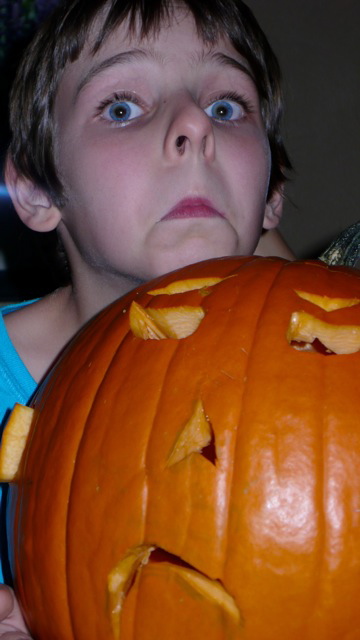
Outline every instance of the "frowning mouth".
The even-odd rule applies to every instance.
[[[212,579],[185,562],[180,558],[158,547],[145,544],[131,548],[110,573],[108,577],[108,601],[110,618],[115,638],[120,639],[121,615],[124,602],[136,579],[142,571],[146,571],[149,566],[151,571],[164,580],[164,588],[169,588],[169,580],[171,576],[184,585],[187,592],[193,592],[196,599],[204,599],[222,611],[223,615],[227,616],[235,627],[242,627],[241,613],[235,601],[220,581]]]
[[[209,200],[201,198],[186,198],[177,203],[162,219],[162,221],[179,219],[194,218],[211,218],[218,217],[223,218],[225,217],[223,213],[214,208]]]

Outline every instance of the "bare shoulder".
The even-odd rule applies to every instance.
[[[294,260],[295,257],[292,251],[285,241],[280,232],[276,229],[272,229],[267,231],[262,234],[255,252],[256,255],[265,256],[276,256],[284,258],[290,260]]]
[[[9,336],[22,360],[36,381],[40,381],[59,353],[74,333],[74,326],[69,311],[69,295],[67,289],[61,289],[35,302],[6,315],[4,319]]]

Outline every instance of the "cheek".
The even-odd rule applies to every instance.
[[[226,169],[236,182],[240,189],[246,188],[247,193],[253,190],[266,197],[270,175],[271,167],[271,157],[269,143],[265,133],[249,126],[247,129],[242,130],[241,135],[228,136],[223,143],[223,157],[226,158]]]
[[[133,134],[128,136],[124,130],[112,128],[88,127],[80,126],[72,126],[67,129],[63,126],[59,142],[59,155],[58,159],[60,168],[64,176],[68,175],[71,179],[75,174],[79,180],[83,176],[87,181],[90,177],[98,183],[103,180],[108,181],[116,176],[118,180],[129,178],[132,174],[136,175],[136,170],[143,157],[143,141]],[[89,183],[90,189],[92,183]]]

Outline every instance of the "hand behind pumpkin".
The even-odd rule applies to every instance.
[[[0,587],[0,640],[31,640],[19,607],[18,603],[12,590],[8,587],[1,584]]]

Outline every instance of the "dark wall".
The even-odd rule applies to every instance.
[[[56,238],[54,234],[37,234],[29,230],[18,220],[4,188],[2,171],[4,158],[9,139],[8,122],[8,96],[18,62],[22,52],[40,22],[56,3],[57,0],[0,0],[0,71],[1,81],[0,104],[0,270],[0,302],[35,297],[53,289],[61,280],[62,276],[57,266],[58,262],[54,257],[56,253]]]
[[[287,144],[296,172],[287,190],[291,202],[287,202],[281,229],[295,252],[301,257],[316,255],[333,238],[344,228],[359,219],[360,183],[360,2],[356,0],[248,0],[249,5],[264,28],[280,60],[285,80],[287,104],[286,131]]]

